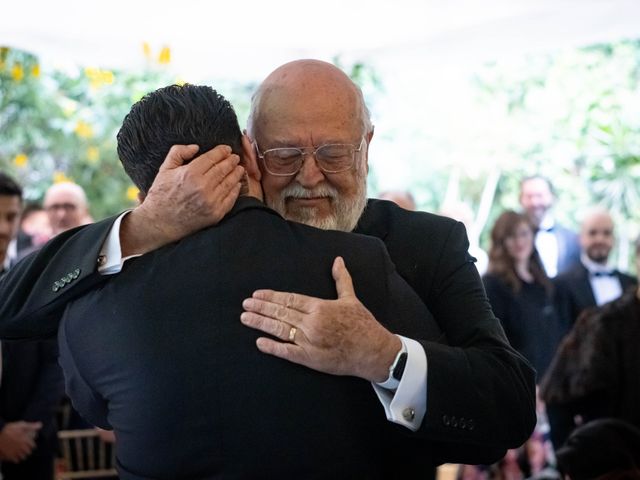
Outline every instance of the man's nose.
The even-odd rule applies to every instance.
[[[321,169],[318,166],[315,155],[311,154],[307,154],[304,159],[301,169],[296,175],[296,179],[300,185],[306,188],[312,188],[325,180],[325,176]]]

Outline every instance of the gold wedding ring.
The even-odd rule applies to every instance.
[[[293,343],[295,340],[295,336],[297,332],[297,328],[295,327],[291,327],[289,333],[288,340]]]

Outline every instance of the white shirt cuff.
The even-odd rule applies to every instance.
[[[120,239],[120,227],[122,219],[132,210],[127,210],[117,217],[112,226],[100,250],[100,259],[98,271],[101,275],[112,275],[120,272],[124,263],[129,259],[141,256],[139,255],[133,255],[122,258]]]
[[[426,413],[427,401],[427,359],[425,351],[420,342],[398,335],[407,352],[407,361],[402,378],[395,392],[385,389],[372,381],[372,386],[384,408],[387,419],[392,422],[402,425],[413,431],[418,431]]]

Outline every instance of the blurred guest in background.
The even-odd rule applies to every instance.
[[[640,430],[632,425],[618,419],[604,418],[587,423],[574,431],[563,446],[557,451],[557,459],[558,467],[566,480],[589,480],[593,479],[606,480],[620,479],[635,480],[640,479]]]
[[[393,202],[404,209],[412,211],[416,210],[416,204],[413,195],[408,191],[390,190],[380,193],[379,198],[384,200],[388,200]]]
[[[71,182],[61,182],[53,185],[46,191],[44,202],[44,207],[49,217],[50,225],[54,236],[69,229],[92,222],[88,207],[87,197],[81,186]]]
[[[552,278],[579,262],[579,248],[577,234],[557,223],[553,217],[552,210],[555,198],[552,186],[548,180],[541,176],[532,176],[521,179],[520,188],[520,203],[524,213],[536,231],[535,238],[535,246],[539,254],[548,277]]]
[[[495,314],[499,319],[512,346],[526,357],[538,372],[538,379],[546,371],[559,341],[559,325],[552,299],[552,283],[546,275],[539,257],[534,247],[534,230],[526,216],[512,211],[506,211],[498,218],[492,230],[488,272],[483,278],[488,298]]]
[[[554,279],[555,284],[558,310],[566,333],[575,322],[582,311],[589,307],[600,306],[621,296],[625,290],[636,283],[636,279],[613,268],[608,263],[609,257],[615,241],[613,220],[610,214],[604,209],[599,208],[588,211],[581,224],[580,241],[581,251],[580,262],[566,272]]]
[[[554,445],[560,446],[577,423],[603,417],[612,417],[624,420],[640,429],[640,351],[637,344],[640,337],[640,289],[632,287],[618,299],[601,307],[585,310],[562,342],[548,372],[541,385],[541,394],[550,412],[551,432]],[[636,241],[636,263],[640,270],[640,242]]]
[[[62,373],[57,363],[57,351],[55,339],[43,341],[16,342],[6,341],[2,343],[2,377],[0,385],[0,468],[3,480],[52,480],[54,458],[56,450],[56,432],[54,418],[55,410],[62,396],[63,388]],[[0,172],[0,268],[9,269],[11,263],[7,255],[8,246],[17,236],[22,208],[22,190],[14,180]]]
[[[38,248],[48,241],[52,235],[48,214],[40,204],[35,203],[26,204],[21,217],[18,247],[19,256],[24,256],[20,253],[27,248]],[[24,245],[20,244],[20,237],[25,238]]]

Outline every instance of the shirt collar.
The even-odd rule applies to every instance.
[[[539,225],[539,230],[545,231],[549,231],[553,229],[555,225],[555,221],[553,217],[550,212],[547,212],[542,219]]]
[[[587,269],[591,274],[600,273],[604,273],[609,274],[613,272],[613,269],[606,264],[597,263],[589,258],[583,250],[580,258],[582,263]]]

